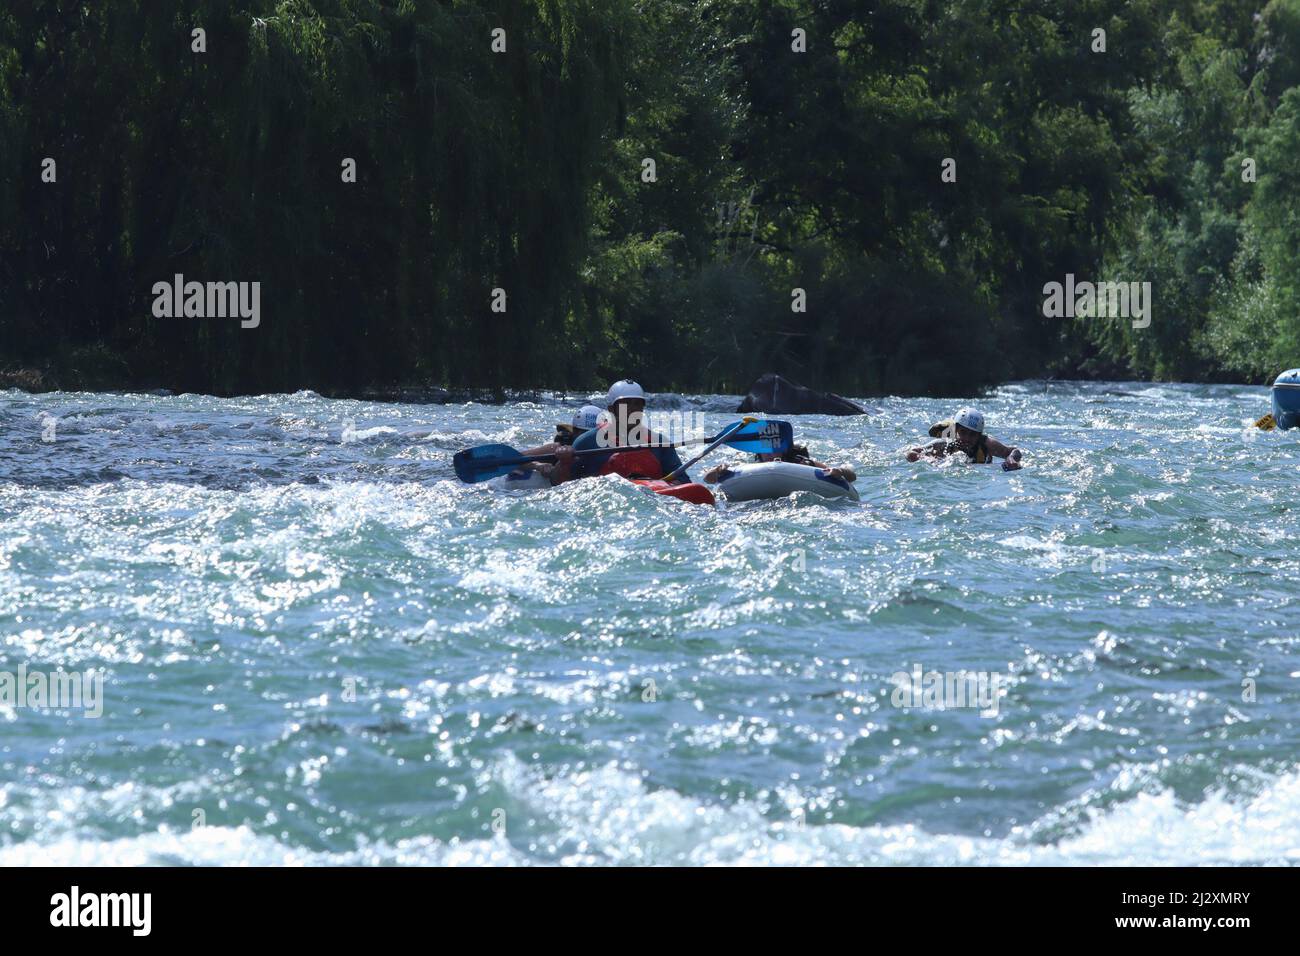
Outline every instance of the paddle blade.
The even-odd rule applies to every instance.
[[[758,420],[746,423],[725,439],[725,444],[742,452],[752,454],[781,454],[789,450],[793,442],[793,429],[790,422],[781,420]]]
[[[1273,431],[1276,427],[1276,421],[1271,413],[1269,413],[1255,423],[1255,427],[1264,431]]]
[[[504,444],[490,444],[462,450],[454,455],[453,464],[457,477],[465,483],[475,483],[484,481],[510,473],[518,464],[522,454],[512,447]]]

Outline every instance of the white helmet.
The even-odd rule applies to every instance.
[[[597,427],[603,410],[596,406],[588,404],[575,413],[572,420],[572,425],[576,428],[587,430]]]
[[[959,411],[956,420],[956,424],[982,435],[984,431],[984,416],[978,411],[968,408],[964,408]]]
[[[624,399],[637,399],[644,400],[645,394],[641,386],[634,381],[625,379],[615,383],[609,388],[606,398],[606,407],[612,406],[617,402]]]

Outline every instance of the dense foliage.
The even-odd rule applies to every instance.
[[[187,2],[29,0],[0,7],[0,367],[46,369],[56,381],[127,382],[199,391],[346,390],[389,383],[577,388],[632,374],[654,389],[739,390],[764,369],[849,393],[958,393],[1010,377],[1094,374],[1191,379],[1261,379],[1300,359],[1300,0],[543,0],[191,0]],[[1066,277],[1151,281],[1155,304],[1148,329],[1117,319],[1043,317],[1043,286]],[[188,280],[261,282],[262,323],[254,330],[228,319],[154,317],[152,287],[178,273]],[[43,181],[45,158],[57,161],[57,182]],[[357,182],[344,182],[344,159],[356,160]],[[205,30],[206,52],[193,51],[193,28]],[[944,159],[955,160],[956,182],[942,180]],[[505,29],[505,52],[491,49],[495,28]]]

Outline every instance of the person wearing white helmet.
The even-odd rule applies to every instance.
[[[593,404],[586,404],[573,417],[572,426],[583,432],[599,426],[603,413],[601,408]]]
[[[557,454],[557,462],[551,474],[551,481],[556,484],[569,479],[589,477],[603,473],[616,455],[629,463],[635,462],[637,469],[636,477],[657,478],[668,474],[680,467],[681,461],[676,451],[660,436],[650,431],[644,421],[646,401],[644,390],[637,382],[626,379],[614,383],[607,392],[605,421],[578,436],[572,446],[574,451],[609,447],[609,454],[575,456],[562,449]],[[645,453],[619,452],[619,447],[646,448]],[[689,482],[691,478],[683,473],[676,478],[680,482]],[[625,477],[634,477],[629,471]],[[622,473],[627,469],[616,469]]]
[[[523,450],[520,454],[526,456],[548,455],[555,454],[559,448],[572,446],[575,440],[584,433],[599,426],[605,413],[598,406],[589,404],[584,406],[573,414],[571,423],[557,423],[555,435],[551,442]],[[549,477],[553,476],[554,464],[531,462],[521,466],[520,471],[536,470]]]
[[[560,423],[556,425],[556,434],[552,444],[566,446],[571,446],[580,435],[599,426],[604,415],[602,409],[595,405],[587,404],[573,414],[571,423]]]
[[[1018,448],[1009,446],[986,434],[984,416],[976,409],[962,408],[954,419],[938,423],[929,429],[930,436],[940,440],[909,449],[907,456],[908,462],[914,462],[923,457],[939,458],[964,452],[969,462],[980,464],[990,463],[997,458],[1003,459],[1002,469],[1010,471],[1021,468],[1022,453]]]

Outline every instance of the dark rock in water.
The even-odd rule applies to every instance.
[[[754,382],[737,411],[742,413],[749,412],[758,412],[770,414],[800,414],[849,415],[866,414],[865,410],[856,404],[836,394],[819,392],[794,383],[774,373],[765,373]]]
[[[17,369],[0,369],[0,389],[16,389],[32,393],[51,391],[57,390],[57,386],[52,382],[47,374],[39,370],[27,368]]]

